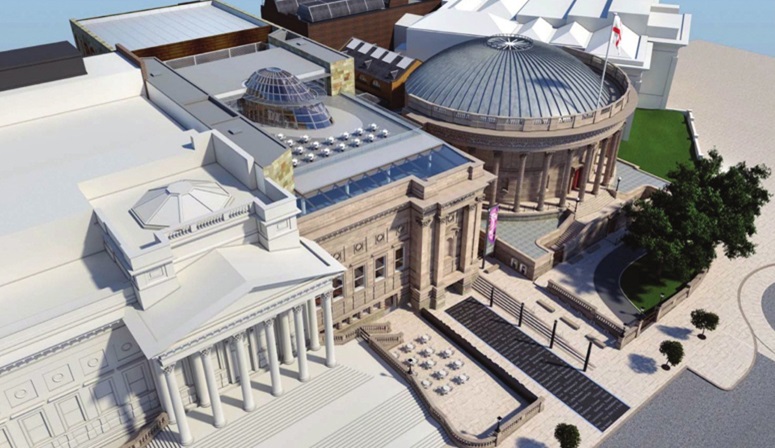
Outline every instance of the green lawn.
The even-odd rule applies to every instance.
[[[660,300],[660,293],[664,293],[666,298],[670,297],[674,294],[684,285],[685,281],[677,279],[664,272],[661,278],[655,275],[656,271],[646,264],[643,257],[626,269],[622,274],[620,282],[623,291],[636,307],[649,310],[659,304]]]
[[[637,109],[635,113],[633,125],[628,141],[622,141],[619,153],[619,157],[638,166],[643,170],[667,180],[667,172],[673,169],[679,162],[688,162],[692,161],[691,139],[683,113],[677,111],[661,110]]]

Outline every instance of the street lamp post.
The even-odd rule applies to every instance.
[[[622,177],[620,176],[617,178],[616,191],[618,193],[621,181],[622,181]]]

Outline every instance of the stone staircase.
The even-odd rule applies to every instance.
[[[415,443],[411,448],[444,448],[450,446],[455,446],[448,443],[447,442],[441,430],[430,433],[424,438]]]
[[[339,366],[318,377],[313,381],[296,388],[255,411],[200,440],[195,442],[195,446],[205,448],[252,448],[289,427],[298,421],[316,412],[335,400],[370,380],[370,375],[343,366]]]
[[[566,229],[557,239],[551,246],[558,248],[562,247],[565,243],[578,235],[585,226],[586,225],[578,221],[573,221]],[[567,219],[573,219],[572,217]]]
[[[178,442],[177,436],[169,427],[165,427],[165,428],[155,435],[153,439],[147,446],[147,448],[178,448],[181,446]]]
[[[366,413],[315,444],[313,448],[377,448],[385,446],[411,429],[426,420],[426,416],[422,407],[409,390],[404,390],[378,405]]]

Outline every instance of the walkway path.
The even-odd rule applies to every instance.
[[[594,272],[594,281],[596,292],[608,308],[620,318],[625,324],[629,324],[637,320],[640,313],[623,292],[620,283],[621,275],[631,263],[643,255],[643,250],[634,250],[623,244],[616,248],[599,263]]]
[[[550,351],[526,335],[519,329],[473,298],[468,298],[445,311],[521,370],[536,381],[601,431],[605,430],[627,411],[629,407]]]

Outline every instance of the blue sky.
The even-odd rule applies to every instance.
[[[9,49],[61,40],[72,40],[69,24],[69,18],[84,18],[178,3],[182,0],[3,0],[2,13],[0,17],[0,51]],[[682,11],[693,14],[691,39],[706,40],[775,57],[775,0],[662,0],[662,3],[680,4]],[[261,0],[226,0],[226,2],[252,13],[259,15]]]

